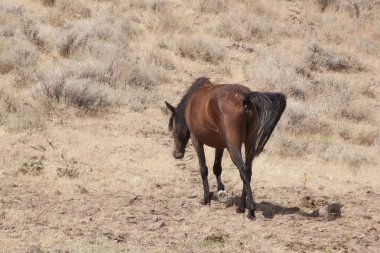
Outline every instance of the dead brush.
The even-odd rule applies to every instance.
[[[360,93],[364,96],[368,97],[369,98],[375,98],[377,94],[377,91],[380,86],[380,81],[379,83],[375,83],[363,84],[359,87],[360,91]]]
[[[35,157],[30,160],[23,163],[21,167],[18,169],[18,173],[26,174],[36,176],[42,174],[43,170],[44,172],[45,167],[42,161],[43,158],[39,158]]]
[[[13,70],[15,66],[14,63],[11,58],[10,58],[6,55],[2,54],[1,56],[0,54],[0,74],[4,75],[7,74]]]
[[[47,100],[57,104],[62,103],[82,110],[86,112],[93,112],[100,111],[109,107],[115,103],[113,89],[109,87],[111,75],[110,77],[107,71],[107,64],[103,65],[96,62],[84,64],[73,61],[70,65],[63,65],[48,72],[40,78],[40,82],[31,90],[32,95],[35,101],[48,105]]]
[[[370,146],[374,145],[377,138],[379,138],[379,131],[377,128],[369,126],[365,127],[361,127],[357,132],[354,139],[354,142],[360,145],[363,145]]]
[[[341,0],[316,0],[317,4],[321,12],[323,12],[329,9],[331,9],[336,12],[341,11],[347,12],[348,13],[352,16],[358,18],[359,18],[360,14],[360,8],[358,3],[357,2]]]
[[[284,123],[284,128],[289,132],[296,134],[308,133],[309,134],[328,134],[331,132],[331,128],[329,124],[324,119],[319,117],[319,113],[313,109],[313,108],[302,102],[293,101],[288,107],[284,114],[283,119]]]
[[[96,111],[108,107],[112,104],[110,97],[107,93],[107,89],[101,85],[92,83],[90,80],[86,79],[83,80],[79,79],[71,79],[67,81],[67,82],[63,91],[63,97],[67,104],[77,107],[83,110],[90,111]]]
[[[41,3],[45,6],[54,6],[56,2],[56,0],[41,0]]]
[[[232,3],[231,4],[229,0],[202,0],[198,1],[198,8],[200,13],[205,13],[218,14],[222,12],[224,12],[228,10]]]
[[[45,46],[45,42],[41,37],[39,33],[39,29],[35,23],[31,20],[27,20],[23,22],[23,32],[28,39],[40,49],[42,50]]]
[[[324,49],[317,43],[312,43],[308,48],[305,58],[306,65],[313,71],[317,71],[317,70],[321,71],[326,70],[339,72],[348,71],[363,71],[364,67],[355,59],[353,57],[343,53],[334,54]]]
[[[348,105],[340,110],[340,116],[354,122],[368,121],[371,117],[371,113],[369,111],[362,107],[356,104],[352,105]]]
[[[89,35],[85,33],[79,33],[75,31],[71,31],[59,41],[57,46],[59,51],[60,55],[67,58],[76,52],[83,52],[87,45]]]
[[[177,45],[178,51],[181,56],[194,60],[201,60],[205,62],[209,62],[215,64],[219,62],[223,61],[224,55],[224,49],[217,44],[212,43],[206,38],[194,36],[192,37],[183,37],[178,40]]]
[[[83,0],[59,0],[56,5],[58,9],[68,17],[75,18],[87,18],[91,17],[91,9],[87,7]]]
[[[60,177],[77,178],[80,174],[78,168],[76,168],[70,165],[66,164],[65,166],[61,167],[57,167],[57,175]]]

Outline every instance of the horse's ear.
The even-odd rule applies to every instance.
[[[166,101],[165,102],[165,103],[168,109],[173,113],[175,112],[175,107],[171,105],[171,104]]]

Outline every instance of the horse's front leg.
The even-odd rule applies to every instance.
[[[217,187],[218,191],[224,191],[225,189],[221,179],[222,168],[221,164],[223,155],[224,149],[216,149],[215,152],[215,159],[213,169],[214,175],[216,176],[217,182]]]
[[[208,169],[206,165],[205,155],[204,150],[203,144],[193,135],[191,133],[191,139],[196,152],[198,157],[199,162],[200,172],[202,179],[204,191],[204,196],[202,204],[206,205],[211,203],[211,194],[209,189],[209,185],[207,177],[208,177]]]

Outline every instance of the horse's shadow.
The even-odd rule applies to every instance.
[[[259,203],[256,203],[257,208],[256,211],[261,212],[264,217],[270,219],[274,218],[277,215],[283,215],[296,214],[305,217],[310,217],[314,218],[319,217],[319,210],[317,209],[309,213],[301,210],[299,207],[284,207],[280,205],[264,201],[263,201]],[[233,196],[235,197],[230,198],[227,204],[227,207],[238,206],[241,200],[240,201],[241,198],[237,196]]]

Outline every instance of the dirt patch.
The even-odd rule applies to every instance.
[[[177,161],[171,158],[170,151],[171,144],[169,136],[158,134],[136,137],[132,130],[127,134],[120,122],[131,117],[131,113],[119,111],[108,119],[70,119],[70,124],[53,123],[45,133],[17,134],[1,138],[1,152],[3,161],[0,176],[0,239],[5,251],[24,252],[37,245],[42,252],[85,252],[89,251],[112,252],[134,251],[139,252],[233,252],[300,252],[339,251],[376,252],[380,245],[378,233],[380,229],[380,188],[367,180],[377,175],[370,169],[359,177],[343,176],[331,183],[332,174],[325,177],[309,175],[308,187],[303,184],[302,175],[309,170],[302,162],[281,160],[274,161],[265,153],[256,161],[252,185],[255,199],[258,207],[256,220],[252,222],[246,219],[246,214],[237,214],[235,210],[239,202],[242,184],[237,170],[226,153],[224,157],[222,179],[230,196],[226,203],[218,202],[215,195],[210,206],[201,206],[202,186],[194,151],[189,147],[183,160]],[[43,156],[44,172],[37,175],[17,173],[24,160]],[[151,117],[148,124],[145,117],[134,117],[134,123],[130,123],[129,129],[137,129],[144,124],[153,129],[164,119],[162,112],[154,110],[146,113]],[[82,171],[75,177],[57,175],[57,168],[65,166],[69,161]],[[327,205],[336,202],[342,205],[340,218],[332,220],[328,219]],[[209,176],[211,190],[216,192],[216,181],[211,172]],[[213,160],[213,152],[206,150],[208,164]],[[326,171],[343,172],[344,168],[335,167]],[[46,149],[33,149],[38,145],[43,145]]]

